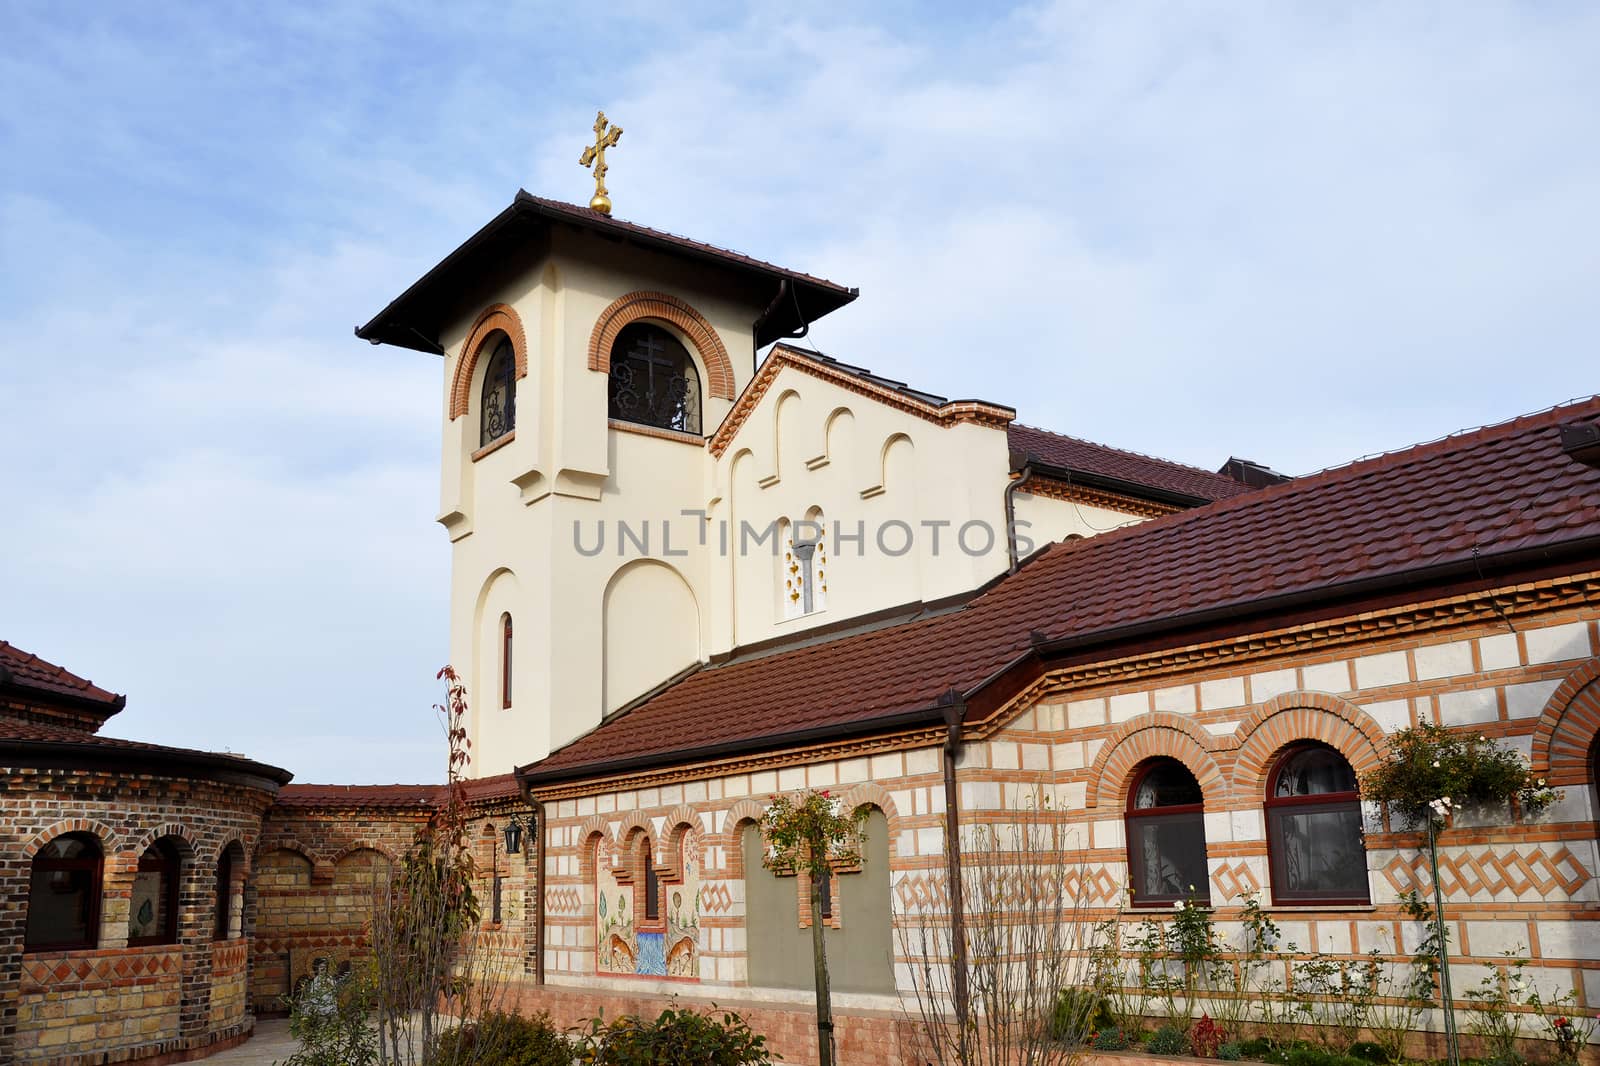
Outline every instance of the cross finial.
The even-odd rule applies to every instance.
[[[608,168],[604,155],[607,148],[616,146],[623,132],[622,127],[610,126],[602,109],[598,114],[593,128],[596,136],[595,144],[585,148],[580,158],[580,165],[587,167],[593,164],[593,174],[596,185],[596,192],[589,205],[594,210],[609,216],[612,208],[604,180]]]

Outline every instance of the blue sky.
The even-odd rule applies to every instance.
[[[724,5],[501,5],[20,5],[9,10],[0,70],[0,434],[8,513],[0,528],[0,636],[130,696],[111,734],[248,753],[321,781],[437,780],[434,672],[446,653],[447,540],[436,526],[439,361],[355,341],[350,331],[507,203],[517,188],[581,202],[589,192],[576,160],[598,106],[627,130],[608,179],[620,215],[861,286],[862,298],[812,331],[821,349],[935,392],[1014,404],[1024,421],[1213,468],[1235,453],[1297,474],[1595,392],[1600,165],[1592,102],[1600,97],[1600,10],[1588,4],[1057,4]]]

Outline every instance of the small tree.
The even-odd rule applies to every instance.
[[[793,796],[775,794],[761,821],[761,829],[767,844],[764,865],[777,873],[805,872],[809,879],[811,924],[814,961],[819,1058],[820,1066],[833,1066],[835,1059],[830,992],[822,913],[821,886],[835,867],[859,864],[865,808],[846,814],[840,801],[825,791],[806,790]]]
[[[472,886],[476,871],[468,840],[464,774],[470,762],[465,687],[449,665],[437,674],[446,684],[446,702],[434,707],[445,729],[447,744],[447,778],[440,809],[418,833],[395,871],[377,886],[368,932],[373,954],[374,991],[381,1062],[405,1066],[427,1061],[432,1066],[454,1066],[492,1058],[499,1029],[486,1028],[477,1040],[440,1046],[442,1013],[462,1024],[474,1023],[499,1009],[504,965],[479,935],[480,907]]]
[[[1450,1066],[1460,1061],[1450,977],[1443,894],[1439,880],[1438,837],[1447,827],[1450,814],[1467,804],[1500,804],[1515,801],[1525,815],[1538,814],[1562,796],[1531,771],[1518,752],[1503,747],[1483,735],[1456,732],[1436,724],[1426,723],[1397,732],[1391,739],[1389,758],[1366,775],[1362,783],[1364,798],[1385,805],[1404,828],[1424,827],[1434,895],[1433,916],[1439,963],[1440,995]]]
[[[923,1056],[940,1066],[1060,1066],[1076,1059],[1098,1022],[1117,1010],[1109,999],[1119,961],[1106,945],[1113,928],[1089,921],[1082,839],[1061,822],[1061,813],[1044,803],[1018,810],[996,812],[993,819],[962,827],[960,890],[963,907],[962,929],[955,929],[948,882],[941,883],[943,897],[911,911],[900,933],[902,953],[913,960],[913,988],[902,997],[913,997]],[[967,989],[968,1012],[962,1017],[956,989]]]

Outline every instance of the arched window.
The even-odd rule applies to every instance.
[[[488,362],[482,382],[480,416],[480,448],[514,431],[515,425],[515,355],[513,346],[509,338],[502,334]]]
[[[25,937],[25,951],[62,950],[97,947],[101,889],[102,854],[97,840],[88,833],[71,833],[52,839],[32,860]]]
[[[213,939],[219,941],[230,939],[231,935],[233,864],[233,844],[222,850],[218,860],[214,893],[214,918]]]
[[[826,578],[827,558],[822,511],[812,507],[803,521],[795,523],[783,522],[782,571],[785,618],[799,617],[823,610],[826,604],[827,583]]]
[[[501,670],[502,708],[510,708],[512,704],[513,633],[512,618],[508,613],[502,615],[501,640],[502,672]]]
[[[1193,774],[1178,760],[1166,757],[1149,760],[1137,770],[1130,789],[1126,821],[1133,906],[1167,905],[1192,898],[1201,903],[1209,902],[1202,790]]]
[[[641,848],[641,862],[643,866],[642,886],[644,895],[642,913],[644,921],[655,922],[660,920],[660,883],[653,859],[651,843],[648,838],[643,838]]]
[[[1319,902],[1368,903],[1369,889],[1356,775],[1347,760],[1333,748],[1309,742],[1289,749],[1281,756],[1270,774],[1265,802],[1273,896],[1277,903]]]
[[[644,323],[634,323],[621,329],[610,354],[609,389],[609,416],[614,419],[697,434],[701,432],[700,383],[697,367],[686,348],[669,331]]]
[[[180,858],[169,840],[161,840],[150,846],[140,858],[131,893],[129,920],[129,943],[133,945],[165,944],[177,942],[177,919]]]

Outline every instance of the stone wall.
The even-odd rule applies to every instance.
[[[142,774],[131,770],[104,771],[0,768],[0,1061],[78,1066],[180,1055],[241,1037],[254,1025],[237,987],[249,950],[250,929],[242,907],[248,864],[271,794],[266,787]],[[72,831],[94,835],[103,854],[96,947],[80,951],[23,951],[32,858],[47,842]],[[177,943],[148,946],[129,945],[130,898],[139,858],[152,843],[167,839],[179,857]],[[226,848],[234,858],[229,939],[214,945],[218,860]]]

